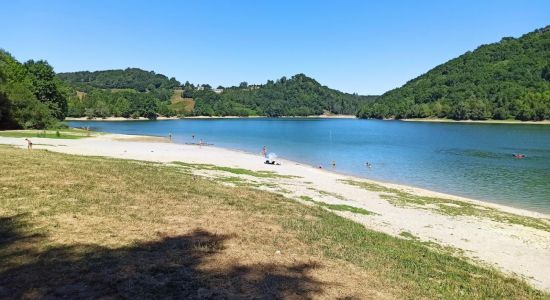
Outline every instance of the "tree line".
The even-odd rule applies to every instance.
[[[152,119],[159,115],[168,116],[266,116],[272,117],[317,115],[325,113],[338,114],[355,114],[360,105],[374,98],[371,96],[362,96],[340,92],[321,85],[313,79],[299,73],[289,79],[283,77],[275,81],[269,79],[266,84],[253,85],[243,82],[237,86],[225,88],[219,85],[215,91],[209,84],[195,85],[188,82],[181,84],[173,78],[169,80],[166,76],[133,68],[122,70],[109,70],[105,71],[61,73],[58,77],[71,87],[73,92],[68,99],[68,116],[96,118],[113,116],[128,117],[146,117]],[[171,98],[175,90],[181,90],[183,99],[192,99],[194,104],[190,110],[178,109],[178,105],[172,105]]]
[[[420,118],[435,117],[462,120],[470,119],[475,120],[498,119],[538,120],[550,119],[550,26],[524,35],[519,38],[503,38],[500,42],[481,46],[472,52],[468,52],[439,66],[408,82],[403,86],[385,93],[376,100],[363,106],[357,115],[363,118]]]
[[[194,115],[219,116],[235,115],[240,116],[267,116],[271,117],[320,115],[325,113],[336,114],[355,114],[360,105],[372,100],[375,96],[362,96],[345,93],[323,86],[313,79],[303,74],[297,74],[288,79],[283,77],[275,81],[269,79],[266,84],[249,86],[246,82],[242,82],[239,86],[227,88],[221,93],[215,93],[208,89],[189,91],[187,95],[196,100]]]
[[[68,107],[67,100],[71,92],[55,75],[53,69],[46,61],[40,60],[38,61],[30,60],[24,63],[20,63],[11,55],[7,52],[0,49],[0,129],[31,128],[44,128],[57,126],[66,116]]]

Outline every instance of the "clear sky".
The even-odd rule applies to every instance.
[[[480,45],[499,41],[504,36],[515,37],[550,24],[550,1],[477,0],[473,1],[406,1],[303,1],[295,0],[207,1],[138,1],[134,0],[72,1],[18,1],[5,1],[1,4],[2,26],[0,30],[0,46],[22,61],[29,59],[45,59],[59,72],[137,67],[175,77],[182,82],[207,83],[214,85],[235,85],[242,81],[253,83],[263,83],[267,80],[304,73],[333,88],[363,94],[379,94],[396,87],[440,64]]]

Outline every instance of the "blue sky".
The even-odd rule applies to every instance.
[[[2,2],[2,28],[0,32],[0,46],[22,61],[29,59],[45,59],[59,72],[137,67],[175,77],[182,82],[207,83],[214,85],[235,85],[242,81],[256,83],[300,73],[313,77],[323,84],[343,91],[364,94],[379,94],[396,87],[440,64],[480,45],[499,41],[504,36],[515,37],[550,24],[550,1],[481,0],[477,1],[274,1],[207,1],[132,1],[128,0],[106,1],[29,1],[20,0]]]

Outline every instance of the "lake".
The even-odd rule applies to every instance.
[[[70,127],[89,127],[94,130],[114,133],[165,136],[172,132],[174,142],[182,143],[200,140],[217,146],[259,153],[264,145],[279,157],[330,169],[332,161],[336,162],[335,171],[372,179],[415,186],[432,190],[546,213],[550,213],[550,125],[433,123],[348,119],[243,118],[239,119],[196,119],[149,121],[68,121]],[[524,159],[513,158],[514,152],[527,155]],[[365,162],[372,163],[372,168],[366,167]]]

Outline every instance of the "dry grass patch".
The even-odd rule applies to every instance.
[[[185,113],[190,113],[194,110],[195,104],[195,103],[194,99],[190,98],[184,98],[183,95],[183,90],[174,90],[173,94],[171,98],[171,103],[169,107],[174,110],[178,113],[180,114]]]

